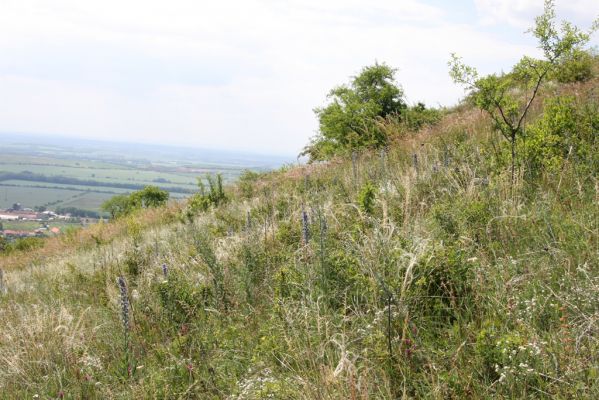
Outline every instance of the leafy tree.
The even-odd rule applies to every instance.
[[[102,211],[108,212],[112,218],[116,218],[120,216],[129,214],[134,208],[129,195],[124,194],[120,195],[117,195],[104,202],[101,206]]]
[[[403,100],[403,91],[394,81],[396,70],[384,64],[376,63],[372,66],[364,67],[357,76],[353,77],[349,85],[342,85],[334,88],[328,93],[329,104],[324,107],[314,109],[319,121],[319,133],[303,151],[302,155],[309,155],[311,160],[322,160],[338,154],[347,153],[357,148],[376,147],[384,146],[387,142],[387,137],[377,125],[377,120],[393,114],[400,114],[406,106]]]
[[[463,63],[459,57],[453,54],[449,63],[451,76],[454,81],[471,91],[474,103],[491,117],[496,129],[509,141],[511,149],[511,175],[513,184],[515,176],[516,141],[523,133],[525,119],[542,85],[550,73],[566,58],[570,56],[588,42],[591,33],[599,27],[599,20],[595,22],[588,33],[583,32],[569,22],[562,22],[560,29],[556,28],[554,0],[545,0],[544,13],[536,18],[534,27],[529,30],[538,40],[538,47],[543,51],[544,59],[536,59],[526,56],[516,65],[510,74],[497,75],[493,74],[480,78],[476,69]]]
[[[164,205],[168,201],[169,197],[169,193],[155,186],[146,186],[145,188],[139,191],[135,192],[131,194],[131,198],[135,205],[142,208],[157,207]]]
[[[134,192],[129,195],[124,194],[115,196],[103,203],[101,207],[102,210],[109,213],[112,219],[121,216],[126,215],[137,209],[143,208],[158,207],[164,205],[168,201],[169,193],[155,186],[146,186],[144,189]]]

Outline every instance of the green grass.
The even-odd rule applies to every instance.
[[[87,192],[80,194],[82,195],[64,201],[58,204],[57,203],[57,207],[73,207],[85,210],[98,210],[102,204],[107,200],[114,196],[113,194]]]
[[[9,186],[32,187],[36,187],[54,189],[63,189],[70,190],[85,191],[104,192],[113,194],[128,193],[132,191],[129,189],[116,188],[108,186],[90,186],[78,185],[64,184],[44,182],[40,182],[20,180],[7,180],[1,182],[0,185]]]
[[[169,180],[172,184],[184,187],[194,187],[196,184],[196,174],[186,174],[166,173],[155,171],[138,170],[131,168],[97,168],[85,167],[85,168],[54,165],[22,164],[6,164],[0,165],[0,171],[13,172],[19,172],[28,171],[49,176],[59,176],[71,178],[90,180],[106,183],[132,183],[149,184],[153,183],[155,179],[164,179]]]
[[[28,207],[33,208],[34,206],[57,202],[59,203],[70,199],[83,193],[82,191],[61,189],[54,189],[30,187],[25,187],[3,186],[0,182],[0,208],[7,208],[18,202],[24,207]]]
[[[81,223],[68,222],[60,220],[56,221],[46,221],[42,222],[34,221],[2,221],[3,228],[6,230],[15,230],[32,231],[38,228],[42,227],[46,225],[50,228],[57,227],[63,230],[67,228],[74,227],[82,227]]]

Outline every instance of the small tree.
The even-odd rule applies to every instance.
[[[495,128],[510,142],[511,152],[511,177],[513,185],[515,177],[516,142],[523,132],[525,119],[543,83],[550,72],[554,70],[559,63],[588,42],[591,33],[595,31],[599,25],[599,20],[595,22],[588,33],[583,32],[569,22],[563,22],[558,30],[555,21],[555,9],[553,0],[545,0],[544,13],[535,19],[535,26],[529,30],[538,40],[538,46],[543,52],[544,59],[536,59],[526,56],[516,65],[512,73],[499,75],[494,74],[480,78],[476,69],[470,66],[465,65],[459,57],[453,54],[449,63],[450,69],[450,75],[455,82],[462,85],[471,92],[474,103],[492,118]]]
[[[376,64],[372,66],[364,67],[357,76],[353,77],[349,85],[341,85],[331,90],[328,95],[330,102],[327,106],[313,110],[319,119],[319,133],[303,151],[302,155],[309,155],[311,160],[322,160],[337,154],[347,153],[357,148],[385,146],[387,139],[386,135],[376,124],[377,119],[400,113],[406,106],[403,100],[403,91],[394,81],[396,70],[384,64]]]
[[[134,192],[129,195],[123,194],[114,196],[101,205],[101,209],[111,215],[111,218],[116,218],[128,214],[137,209],[143,208],[158,207],[166,204],[169,198],[169,193],[155,186],[146,186],[141,190]]]
[[[109,213],[113,219],[126,214],[130,213],[134,208],[130,199],[130,196],[125,194],[120,194],[112,197],[101,205],[101,210]]]
[[[131,199],[137,207],[145,208],[154,207],[158,207],[164,205],[168,201],[169,197],[169,192],[161,189],[159,187],[150,185],[145,187],[141,190],[131,194]]]

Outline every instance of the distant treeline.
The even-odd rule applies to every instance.
[[[21,180],[28,181],[75,185],[96,187],[100,186],[107,187],[111,187],[124,189],[139,190],[143,189],[146,185],[144,184],[104,182],[53,175],[49,176],[28,171],[24,171],[20,172],[0,172],[0,182],[10,180]],[[160,187],[164,190],[175,193],[184,193],[188,194],[195,193],[196,190],[170,186],[168,187]]]
[[[0,180],[0,186],[5,187],[15,187],[24,188],[22,187],[41,189],[47,189],[70,190],[79,192],[83,192],[80,194],[91,193],[111,194],[115,195],[119,193],[112,190],[106,190],[91,188],[87,188],[83,189],[79,187],[73,186],[61,186],[53,185],[50,183],[47,185],[30,185],[9,183],[5,183]],[[57,204],[63,200],[59,200],[55,203],[47,203],[48,205]]]

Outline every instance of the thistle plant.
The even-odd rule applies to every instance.
[[[308,215],[306,211],[302,209],[302,229],[304,244],[307,245],[309,240],[309,224]]]
[[[124,329],[126,334],[127,334],[130,328],[130,306],[127,287],[125,280],[121,275],[117,279],[118,287],[119,285],[121,308],[121,316]]]
[[[124,354],[125,358],[124,362],[126,371],[128,376],[130,375],[132,370],[130,367],[129,335],[130,327],[130,304],[128,294],[127,286],[125,280],[121,275],[117,279],[117,283],[119,287],[121,308],[121,314],[122,322],[124,330]]]

